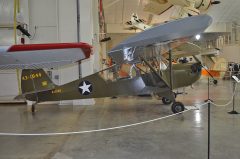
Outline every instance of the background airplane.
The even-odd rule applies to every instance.
[[[163,13],[174,6],[179,6],[180,8],[180,9],[176,15],[177,16],[171,18],[175,19],[184,18],[184,17],[198,15],[202,12],[206,11],[213,5],[221,3],[219,2],[221,1],[211,0],[149,0],[149,1],[144,7],[144,11],[146,11],[154,14],[159,15]]]
[[[141,19],[139,19],[138,15],[135,13],[133,13],[131,17],[130,21],[126,22],[126,26],[127,25],[131,27],[125,29],[131,30],[135,30],[139,29],[141,30],[145,30],[152,27],[152,26],[145,24],[145,20]]]

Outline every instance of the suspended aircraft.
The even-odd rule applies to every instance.
[[[125,40],[115,47],[108,53],[115,63],[112,67],[106,69],[86,77],[71,82],[63,85],[56,85],[53,83],[42,69],[23,69],[22,74],[21,81],[22,95],[15,98],[24,98],[34,102],[32,106],[32,111],[34,114],[36,104],[47,101],[54,101],[79,99],[96,98],[118,96],[130,96],[155,93],[172,101],[172,110],[174,114],[185,110],[184,105],[180,102],[175,101],[175,95],[172,90],[175,88],[182,87],[194,82],[200,78],[201,66],[197,63],[185,65],[180,67],[172,66],[172,62],[170,62],[168,67],[166,70],[162,71],[157,70],[149,54],[136,50],[145,48],[151,45],[158,45],[169,46],[171,43],[180,41],[186,38],[202,32],[211,24],[212,20],[210,16],[206,15],[201,15],[199,16],[189,17],[159,25],[144,31]],[[121,78],[118,75],[118,69],[123,63],[131,64],[133,69],[135,70],[135,74],[131,74],[129,77]],[[114,74],[113,78],[106,79],[103,75],[103,72],[113,70]],[[148,68],[148,70],[143,70],[136,65],[139,63],[144,63]],[[185,24],[191,24],[187,28]],[[171,49],[169,59],[171,61]],[[172,79],[173,75],[176,79]],[[87,55],[82,58],[83,60]]]
[[[145,20],[139,18],[137,14],[135,13],[133,13],[129,22],[128,20],[126,23],[126,25],[130,26],[131,27],[125,29],[131,30],[135,30],[139,29],[141,30],[145,30],[152,27],[153,26],[150,26],[146,24],[145,25]]]
[[[174,6],[180,6],[180,9],[176,16],[172,18],[176,19],[182,18],[190,16],[199,15],[201,11],[202,12],[206,11],[213,5],[221,3],[219,2],[221,1],[211,0],[149,0],[149,1],[144,7],[144,11],[150,12],[154,14],[159,15],[163,13],[168,10]]]

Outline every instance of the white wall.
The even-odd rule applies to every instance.
[[[29,15],[30,31],[33,35],[35,33],[34,39],[29,42],[31,43],[51,43],[58,42],[57,22],[57,0],[29,0]]]
[[[228,62],[233,62],[240,63],[240,46],[238,45],[228,45],[230,46],[225,46],[223,49],[223,54],[222,52],[221,57],[225,58]]]
[[[227,30],[227,24],[225,23],[212,23],[206,30],[206,32],[226,32]]]
[[[92,7],[92,0],[80,0],[79,6],[80,10],[80,41],[85,42],[91,44],[92,44],[93,36],[93,28]],[[93,73],[93,59],[89,59],[82,61],[81,68],[81,76],[84,77],[89,75]]]
[[[21,7],[25,8],[24,18],[25,22],[29,24],[30,28],[30,33],[35,34],[34,38],[28,42],[31,43],[45,43],[68,42],[77,42],[77,11],[76,0],[21,0]],[[80,31],[80,40],[87,43],[97,45],[94,47],[95,55],[91,57],[91,60],[86,60],[82,62],[82,76],[86,76],[93,73],[94,67],[96,72],[99,66],[98,65],[98,39],[93,37],[98,37],[98,6],[96,0],[79,0],[80,4],[80,18],[81,22]],[[64,84],[79,78],[79,67],[76,63],[76,65],[67,66],[62,69],[55,70],[54,69],[52,73],[53,77],[59,75],[59,79],[52,79],[58,84]],[[13,33],[5,32],[3,37],[1,33],[1,39],[5,39],[0,41],[0,46],[5,40],[5,43],[13,43]],[[16,75],[14,70],[13,75]],[[16,96],[18,93],[15,90]],[[28,18],[28,12],[30,16]],[[96,36],[93,35],[95,32]],[[1,89],[0,90],[0,96],[1,94]]]
[[[8,25],[12,27],[13,28],[5,29],[0,29],[0,45],[11,45],[15,43],[14,39],[13,24],[13,17],[14,13],[13,4],[14,0],[8,1],[10,0],[0,0],[0,25]],[[16,70],[12,70],[4,71],[0,70],[0,102],[5,102],[12,101],[18,94],[19,96],[19,88]],[[23,19],[26,24],[29,24],[28,11],[28,0],[21,0],[21,5],[20,12],[24,19]]]
[[[14,71],[0,71],[0,103],[3,102],[7,101],[11,101],[17,96],[19,91],[18,88],[19,88],[18,85],[17,76],[16,71],[12,70]]]
[[[58,4],[57,2],[58,8],[58,26],[59,42],[77,42],[77,19],[76,0],[58,0]]]
[[[0,25],[12,25],[13,23],[13,5],[14,7],[13,1],[9,1],[9,2],[6,0],[0,0]],[[13,29],[0,29],[0,36],[1,36],[0,40],[0,44],[4,45],[5,44],[10,44],[14,43],[14,37],[13,39],[14,34],[13,33]]]
[[[81,69],[82,75],[81,73],[82,77],[83,77],[87,76],[97,71],[99,71],[100,66],[99,61],[99,49],[100,51],[99,44],[98,40],[99,41],[98,37],[99,33],[99,30],[98,25],[99,27],[98,18],[98,1],[94,0],[80,0],[79,3],[80,1],[79,7],[80,5],[80,41],[88,43],[93,45],[93,55],[90,59],[82,61]]]
[[[13,26],[14,22],[13,18],[14,14],[14,5],[13,0],[9,1],[10,0],[0,0],[0,25],[3,26],[8,26],[12,28],[5,29],[1,28],[0,31],[0,45],[9,45],[14,44],[14,35]],[[21,5],[20,12],[23,17],[26,17],[23,19],[26,24],[29,24],[28,11],[28,0],[21,0]],[[19,39],[18,37],[18,41],[19,43]]]
[[[57,5],[56,3],[57,9],[57,20],[58,26],[57,30],[58,34],[58,41],[61,42],[77,42],[77,13],[76,0],[57,0]],[[74,64],[62,68],[55,71],[55,74],[59,75],[59,79],[58,84],[62,85],[77,79],[79,79],[79,68],[78,64]],[[60,105],[66,105],[73,104],[73,101],[62,101],[61,100]]]

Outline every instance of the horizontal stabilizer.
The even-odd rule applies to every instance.
[[[19,45],[7,46],[9,47],[4,46],[0,46],[0,69],[30,69],[51,68],[55,68],[83,60],[90,57],[91,50],[91,46],[85,43],[55,43],[51,44],[33,44]]]

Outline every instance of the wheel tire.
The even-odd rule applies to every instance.
[[[213,84],[216,85],[218,84],[218,81],[217,80],[213,80]]]
[[[172,103],[172,101],[164,97],[162,99],[163,104],[167,105]]]
[[[176,102],[172,104],[172,112],[176,114],[177,113],[179,113],[185,110],[185,109],[184,105],[180,102]]]

